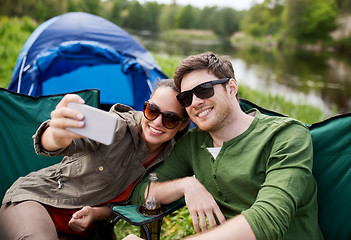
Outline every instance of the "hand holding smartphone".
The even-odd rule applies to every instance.
[[[106,145],[110,145],[112,143],[114,135],[117,125],[117,116],[105,111],[89,106],[90,105],[81,104],[73,102],[69,102],[67,107],[78,111],[84,115],[84,128],[75,128],[71,127],[65,128],[68,130],[86,137]]]

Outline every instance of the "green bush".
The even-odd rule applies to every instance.
[[[10,81],[11,80],[12,72],[15,66],[17,58],[24,44],[27,39],[37,26],[37,24],[27,17],[19,18],[15,17],[11,18],[4,16],[0,16],[0,63],[0,87],[6,88]]]

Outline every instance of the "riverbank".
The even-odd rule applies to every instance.
[[[296,119],[306,124],[310,124],[321,121],[330,116],[330,113],[323,112],[322,110],[316,107],[309,104],[303,103],[294,103],[284,98],[284,96],[270,94],[265,91],[264,92],[251,89],[251,88],[241,84],[239,84],[239,97],[243,98],[252,102],[264,108],[274,111],[278,112],[285,115]],[[176,56],[170,56],[163,54],[153,53],[153,55],[160,66],[165,73],[171,78],[173,77],[173,74],[176,68],[182,59],[182,57]]]
[[[2,26],[2,33],[0,39],[0,55],[2,63],[1,68],[0,87],[6,88],[8,86],[17,57],[23,45],[31,33],[36,27],[35,23],[28,18],[18,19],[20,18],[10,18],[4,17],[0,19]],[[251,89],[247,87],[241,86],[242,92],[241,90],[240,96],[265,108],[276,111],[295,118],[303,122],[308,124],[322,120],[327,117],[326,115],[317,108],[303,103],[293,103],[284,99],[282,96],[276,96]],[[182,42],[186,46],[188,41],[201,41],[201,44],[208,44],[207,50],[216,44],[221,46],[220,40],[210,31],[177,29],[164,32],[160,37],[165,40],[171,41]],[[169,76],[172,77],[175,69],[184,57],[177,54],[171,55],[161,51],[152,53],[164,72]],[[199,44],[189,45],[190,48]],[[11,38],[11,42],[7,40]]]

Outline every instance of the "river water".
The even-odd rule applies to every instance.
[[[332,53],[304,51],[263,50],[259,48],[246,50],[233,47],[230,43],[208,42],[203,41],[179,42],[166,43],[154,38],[152,39],[140,36],[134,36],[139,42],[152,52],[184,57],[195,54],[207,51],[212,51],[220,55],[229,55],[234,68],[236,78],[239,83],[260,91],[266,92],[274,95],[278,94],[296,103],[307,103],[318,107],[330,114],[336,110],[337,113],[346,113],[351,112],[351,59],[348,55],[342,56]]]

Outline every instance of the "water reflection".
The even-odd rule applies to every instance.
[[[178,56],[186,56],[207,51],[212,51],[221,55],[229,55],[233,64],[236,77],[239,83],[247,85],[254,89],[281,95],[292,101],[296,102],[312,104],[319,107],[323,110],[331,113],[332,109],[336,107],[339,113],[351,112],[351,60],[348,56],[344,57],[339,56],[329,53],[295,52],[278,50],[266,51],[259,48],[255,48],[248,50],[234,48],[229,42],[199,41],[195,40],[178,42],[165,42],[155,38],[143,37],[134,35],[148,50]]]
[[[293,102],[298,103],[308,103],[318,107],[326,111],[330,116],[331,112],[331,109],[329,105],[327,105],[315,90],[311,90],[308,92],[300,92],[295,90],[288,85],[283,84],[279,82],[279,79],[273,71],[269,68],[265,68],[259,65],[253,64],[247,65],[246,62],[241,59],[232,59],[232,63],[235,69],[236,78],[240,84],[246,85],[253,89],[254,89],[275,95],[283,95],[287,99]],[[290,82],[298,82],[297,78],[293,76],[290,76],[291,80]]]

